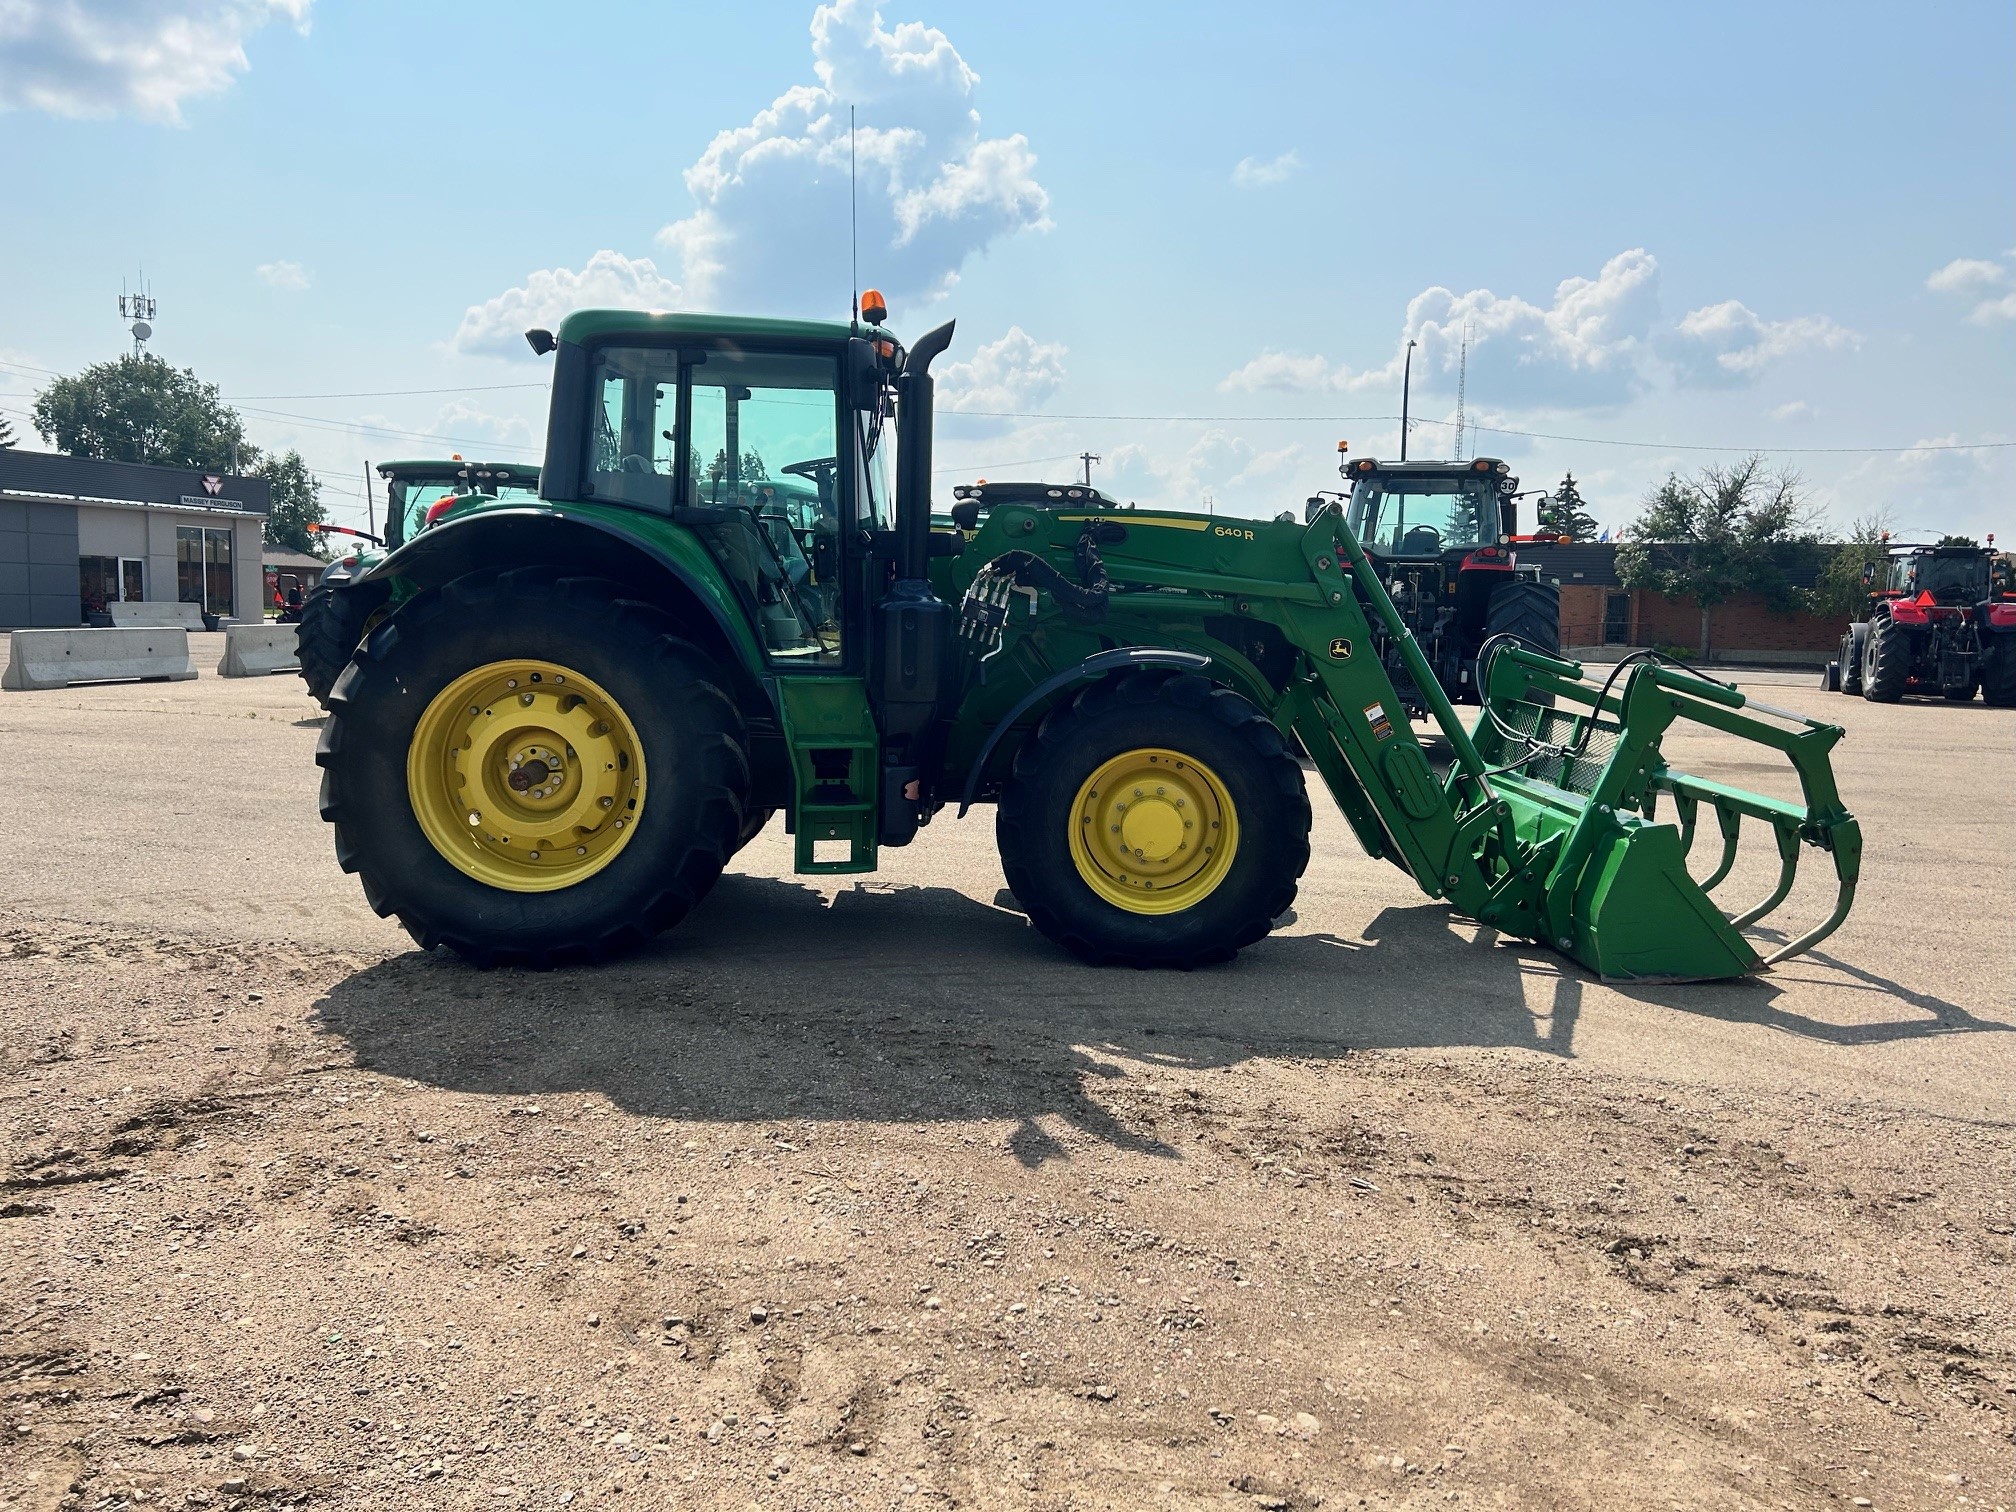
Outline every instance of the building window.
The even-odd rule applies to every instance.
[[[178,526],[176,530],[178,600],[199,604],[209,614],[223,616],[233,615],[232,531],[224,529]]]

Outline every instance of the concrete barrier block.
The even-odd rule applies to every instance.
[[[164,681],[196,678],[184,628],[140,628],[15,630],[10,633],[9,660],[0,687],[20,691],[67,687],[73,683],[120,680]]]
[[[121,602],[108,603],[106,611],[113,625],[120,628],[180,627],[185,630],[201,632],[205,629],[201,605],[193,603],[163,601]]]
[[[297,642],[298,626],[290,624],[258,625],[227,625],[224,653],[218,670],[222,677],[239,677],[296,672],[300,665]]]

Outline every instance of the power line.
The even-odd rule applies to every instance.
[[[1789,455],[1870,455],[1886,453],[1966,451],[2016,448],[2016,441],[1940,442],[1883,445],[1790,447],[1770,444],[1729,445],[1609,438],[1545,432],[1465,421],[1465,431],[1592,445],[1651,450]],[[1096,422],[1242,424],[1277,423],[1338,425],[1398,423],[1398,415],[1178,414],[998,411],[950,408],[946,413],[986,418]],[[537,383],[397,391],[364,391],[311,395],[227,396],[228,402],[247,405],[247,412],[331,428],[362,430],[417,439],[432,439],[537,454],[539,447],[327,419],[250,408],[250,399],[300,400],[421,396],[548,387]],[[1410,417],[1411,424],[1453,427],[1455,421]],[[0,361],[0,369],[17,368],[42,374],[52,371],[23,364]]]

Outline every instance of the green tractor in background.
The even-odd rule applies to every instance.
[[[1829,753],[1842,733],[1640,652],[1596,685],[1549,650],[1501,633],[1476,648],[1479,723],[1466,729],[1341,507],[1266,522],[1117,505],[1087,489],[1017,482],[968,486],[933,520],[933,362],[952,342],[950,323],[904,348],[869,295],[861,324],[587,310],[527,339],[555,359],[546,453],[537,500],[473,499],[358,574],[347,590],[384,594],[390,607],[335,682],[317,755],[339,863],[425,947],[447,946],[476,964],[562,965],[633,948],[685,916],[774,811],[782,814],[799,874],[865,873],[928,825],[991,803],[1005,877],[1035,927],[1086,961],[1186,967],[1226,960],[1264,937],[1290,906],[1311,851],[1305,752],[1363,847],[1482,925],[1553,947],[1605,975],[1639,980],[1739,976],[1806,949],[1840,925],[1855,894],[1860,832],[1835,790]],[[1763,798],[1672,770],[1659,741],[1681,719],[1783,752],[1800,782],[1800,802]],[[1714,810],[1728,875],[1743,820],[1768,825],[1778,842],[1779,886],[1758,906],[1724,913],[1684,865],[1703,805]],[[1742,931],[1784,900],[1807,847],[1830,853],[1836,883],[1832,913],[1765,959]],[[1381,652],[1390,646],[1452,756],[1445,774],[1432,766]]]
[[[317,533],[355,536],[368,544],[333,562],[300,606],[297,637],[301,676],[318,703],[327,704],[328,693],[368,627],[391,604],[397,583],[357,590],[354,586],[385,558],[463,501],[536,499],[539,470],[536,465],[509,463],[471,463],[458,456],[449,459],[381,463],[376,472],[387,481],[385,534],[383,539],[341,527],[311,526]]]

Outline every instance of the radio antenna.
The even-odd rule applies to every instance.
[[[849,147],[850,151],[850,231],[851,277],[853,297],[852,304],[852,316],[854,323],[858,324],[860,315],[858,264],[858,217],[856,179],[855,125],[856,106],[850,105]]]

